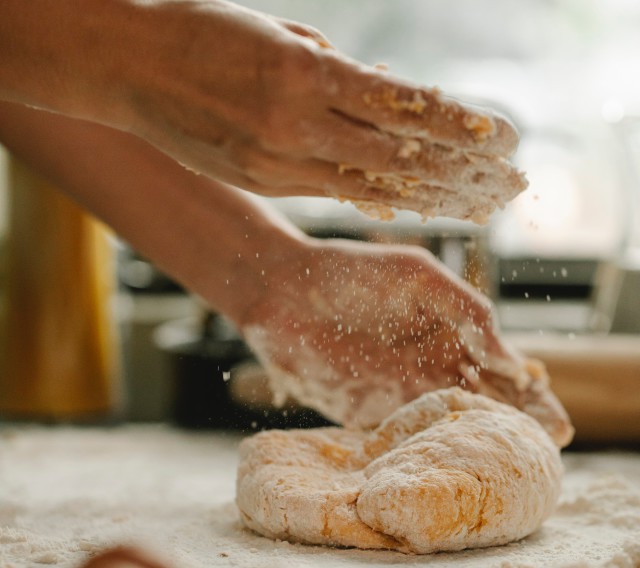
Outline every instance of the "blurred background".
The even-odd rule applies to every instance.
[[[241,0],[239,4],[316,26],[343,52],[368,64],[386,63],[394,73],[462,99],[495,108],[512,117],[522,136],[515,162],[529,176],[530,188],[482,227],[440,218],[422,224],[415,214],[401,212],[391,224],[368,220],[351,206],[326,199],[296,198],[273,200],[301,228],[316,236],[419,244],[435,252],[449,267],[494,298],[501,324],[517,347],[547,363],[557,391],[576,423],[578,443],[640,443],[640,15],[640,4],[634,0],[393,0]],[[108,252],[90,245],[82,258],[63,252],[57,271],[71,289],[80,290],[80,280],[93,289],[79,312],[103,333],[77,348],[75,377],[51,385],[45,362],[36,371],[24,369],[39,357],[11,339],[28,318],[38,319],[10,296],[12,263],[3,262],[0,283],[4,292],[5,382],[3,410],[6,419],[168,421],[185,426],[253,430],[261,427],[322,424],[322,418],[295,405],[273,409],[264,375],[228,322],[211,313],[112,234],[80,228],[69,239],[106,239]],[[0,236],[5,244],[10,214],[7,195],[19,187],[47,185],[3,155],[0,159]],[[31,390],[7,387],[10,373],[43,373]],[[98,401],[89,398],[86,374],[103,377]],[[49,350],[61,340],[60,328],[55,327],[51,342],[33,349]],[[37,250],[23,262],[39,262]],[[78,262],[89,272],[83,276],[78,270]],[[43,290],[50,281],[43,275]]]

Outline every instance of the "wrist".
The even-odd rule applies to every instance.
[[[299,274],[303,272],[306,261],[312,253],[315,241],[284,220],[273,219],[268,215],[259,219],[247,219],[248,231],[242,235],[243,242],[233,251],[231,267],[225,275],[224,292],[216,294],[214,306],[222,300],[221,310],[240,328],[251,322],[256,307],[275,299],[283,289],[293,280],[297,280]]]

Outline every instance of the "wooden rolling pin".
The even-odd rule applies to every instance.
[[[12,158],[10,164],[10,204],[3,337],[2,371],[0,375],[0,412],[8,417],[50,420],[68,420],[106,416],[113,410],[118,395],[117,380],[119,366],[116,333],[111,302],[114,278],[113,252],[106,229],[46,181]]]
[[[576,429],[576,442],[640,442],[640,336],[631,334],[595,335],[574,335],[548,333],[543,335],[535,334],[517,334],[508,339],[527,355],[542,360],[546,365],[552,380],[551,386],[569,413]]]

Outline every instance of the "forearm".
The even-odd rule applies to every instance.
[[[24,103],[74,116],[97,119],[103,122],[117,121],[127,96],[122,87],[140,19],[130,17],[136,5],[125,0],[57,0],[53,2],[46,0],[0,0],[0,99]]]
[[[278,273],[300,250],[306,241],[304,235],[251,196],[242,191],[193,174],[145,142],[131,135],[105,127],[7,103],[0,103],[0,138],[11,151],[49,178],[76,200],[111,226],[139,251],[149,257],[162,269],[209,302],[214,309],[224,312],[238,323],[242,323],[243,313],[266,286],[273,285]]]
[[[180,128],[192,129],[193,118],[204,122],[206,135],[216,140],[225,136],[228,129],[233,127],[228,121],[242,121],[245,117],[235,109],[248,84],[259,80],[258,63],[241,49],[249,42],[259,54],[269,50],[253,37],[245,38],[241,32],[256,20],[259,28],[267,26],[267,36],[275,25],[268,19],[224,0],[55,0],[0,0],[0,100],[21,103],[133,132],[157,145],[167,145],[166,141],[158,139],[158,122],[177,123]],[[185,103],[198,108],[204,100],[209,107],[195,118],[189,109],[178,108]]]

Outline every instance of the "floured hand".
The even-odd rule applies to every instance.
[[[308,26],[275,18],[225,2],[148,3],[142,22],[152,23],[151,32],[139,34],[152,46],[153,65],[134,59],[122,83],[130,91],[124,99],[134,102],[124,115],[130,128],[193,170],[253,192],[269,196],[302,195],[330,196],[351,200],[376,217],[389,217],[391,206],[416,210],[425,216],[444,215],[483,222],[494,208],[511,199],[527,185],[522,175],[507,161],[519,142],[517,133],[507,120],[490,111],[472,108],[440,94],[438,90],[414,85],[376,68],[350,60],[331,47],[322,34]]]
[[[186,167],[217,180],[266,196],[303,195],[330,196],[351,200],[377,217],[391,216],[390,206],[413,209],[425,216],[443,215],[483,222],[491,212],[527,186],[523,176],[508,162],[518,143],[518,135],[509,121],[491,111],[469,107],[441,94],[437,89],[418,86],[375,67],[353,61],[333,48],[321,33],[306,25],[280,19],[221,0],[85,2],[81,11],[74,0],[60,0],[40,6],[25,1],[4,12],[0,28],[0,98],[117,128],[143,138]]]
[[[277,286],[270,287],[261,302],[251,308],[241,326],[246,339],[270,374],[272,385],[282,402],[287,395],[316,409],[338,423],[366,427],[377,425],[395,409],[423,393],[438,388],[456,385],[512,404],[536,417],[559,445],[566,445],[571,439],[572,429],[565,411],[550,390],[543,370],[531,365],[505,345],[500,338],[492,315],[492,305],[487,299],[452,274],[423,249],[415,247],[379,245],[341,241],[322,241],[311,245],[296,266],[289,265]]]

